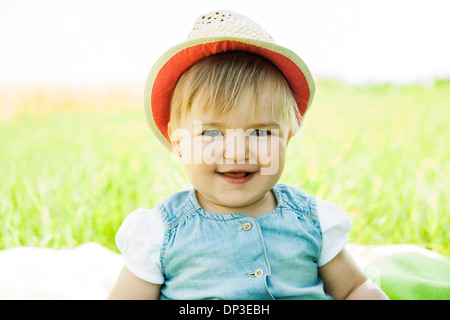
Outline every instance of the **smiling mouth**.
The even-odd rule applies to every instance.
[[[248,181],[254,176],[255,172],[240,172],[242,171],[236,172],[231,171],[229,172],[217,172],[224,180],[232,184],[242,184],[247,182]]]
[[[247,176],[252,173],[250,172],[225,172],[221,174],[225,174],[223,175],[234,178],[242,178]]]

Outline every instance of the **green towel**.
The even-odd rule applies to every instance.
[[[366,270],[369,277],[383,289],[390,299],[395,300],[450,300],[450,259],[444,257],[437,259],[416,253],[401,253],[380,260]]]

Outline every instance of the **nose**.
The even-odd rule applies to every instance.
[[[232,163],[245,164],[249,157],[249,142],[247,137],[243,130],[229,130],[226,135],[225,142],[224,159],[230,161],[234,161]]]

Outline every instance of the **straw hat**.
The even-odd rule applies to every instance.
[[[311,103],[315,88],[309,69],[299,56],[292,51],[276,44],[270,35],[257,24],[248,18],[240,14],[225,10],[219,10],[200,16],[196,21],[186,41],[173,47],[164,53],[157,61],[151,70],[147,79],[144,96],[144,104],[147,121],[157,137],[166,147],[171,148],[167,131],[167,127],[170,117],[170,104],[172,93],[181,75],[194,64],[200,60],[214,54],[230,51],[245,51],[260,55],[270,61],[280,70],[287,80],[295,96],[300,113],[302,117]]]

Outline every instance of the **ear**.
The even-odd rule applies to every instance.
[[[294,134],[290,129],[286,142],[286,147],[288,145],[290,140],[294,135]]]
[[[182,150],[180,140],[175,140],[177,141],[171,140],[171,143],[173,148],[173,152],[179,157],[183,156],[182,155]]]
[[[179,157],[183,156],[182,155],[181,139],[181,135],[174,134],[170,134],[169,132],[170,143],[171,142],[173,148],[173,152]]]
[[[167,131],[167,135],[170,142],[173,148],[172,152],[178,156],[180,155],[180,139],[178,138],[173,134],[170,122],[168,124]]]

